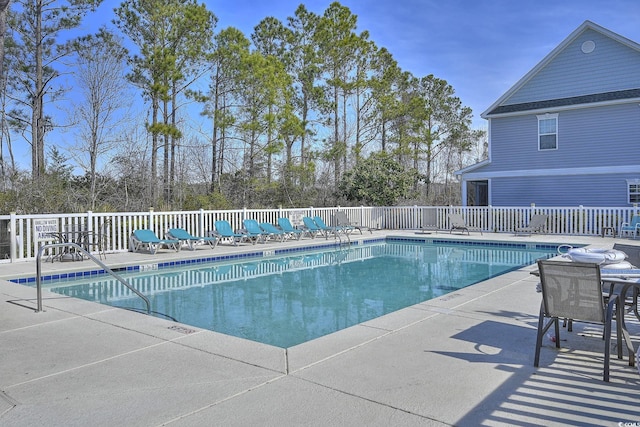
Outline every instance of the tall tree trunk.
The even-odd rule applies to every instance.
[[[342,161],[343,165],[342,170],[345,171],[347,170],[347,156],[348,152],[347,143],[347,95],[346,91],[342,91],[342,104],[343,102],[342,111],[342,120],[343,136],[343,140],[341,143],[342,157]],[[336,189],[337,187],[338,181],[336,181]]]
[[[338,110],[339,100],[338,91],[337,87],[334,87],[334,135],[333,154],[332,154],[334,166],[334,186],[339,182],[340,170],[340,157],[338,152],[339,136],[339,114]]]
[[[6,28],[6,24],[7,12],[10,4],[10,0],[0,0],[0,76],[3,76],[4,68],[3,69],[4,61],[4,51]]]
[[[292,178],[291,180],[293,166],[292,151],[295,138],[291,138],[286,140],[285,162],[284,179],[284,184],[285,188],[288,192],[292,190]]]
[[[4,95],[6,92],[6,79],[4,75],[4,51],[6,28],[7,9],[9,8],[10,0],[0,0],[0,81],[2,82],[3,104],[0,120],[0,172],[2,179],[2,190],[6,189],[5,185],[7,181],[4,158],[3,145],[5,132],[4,131],[6,121]],[[11,153],[10,144],[9,149]]]
[[[163,180],[162,178],[163,186],[163,196],[165,203],[170,203],[170,198],[169,175],[170,151],[169,142],[170,136],[167,131],[167,126],[169,122],[169,111],[168,113],[169,103],[165,96],[163,102],[163,124],[166,126],[163,126]]]
[[[32,178],[37,179],[44,175],[44,127],[43,104],[44,89],[43,74],[43,58],[42,35],[42,0],[36,0],[36,27],[35,31],[36,49],[35,91],[32,103]]]
[[[98,107],[94,106],[93,110],[94,114],[92,120],[94,121],[91,125],[91,137],[89,153],[90,159],[90,191],[91,209],[95,210],[96,192],[96,172],[98,152],[98,147],[99,143],[98,136],[99,123],[100,119],[98,112]]]
[[[267,184],[271,184],[272,170],[272,164],[273,154],[271,148],[273,141],[273,127],[271,123],[273,111],[273,105],[269,103],[268,110],[269,120],[267,132],[267,151],[268,149],[267,158],[267,172],[266,176]]]
[[[309,109],[308,105],[309,101],[306,91],[304,91],[303,94],[302,119],[303,126],[303,130],[301,138],[300,151],[300,166],[304,167],[306,163],[306,155],[305,151],[307,130],[308,115]]]
[[[218,188],[222,187],[221,186],[221,177],[224,171],[225,152],[226,146],[226,131],[227,127],[226,126],[221,129],[220,144],[218,148],[219,155],[218,168],[217,178],[218,184]],[[221,100],[223,101],[222,110],[226,112],[227,102],[226,97]]]
[[[171,113],[171,126],[174,131],[171,135],[170,143],[171,147],[170,157],[169,180],[169,189],[172,194],[175,187],[176,169],[176,154],[178,141],[178,137],[175,132],[176,128],[177,129],[176,107],[177,103],[177,93],[176,82],[174,81],[172,86],[172,99],[171,104],[172,108]]]
[[[152,123],[151,128],[153,129],[151,133],[152,135],[151,164],[151,171],[149,179],[149,183],[151,190],[151,200],[153,204],[157,199],[158,194],[156,181],[157,179],[157,169],[158,145],[158,133],[156,129],[158,121],[159,101],[156,95],[152,95]]]
[[[220,69],[216,68],[216,74],[214,90],[213,124],[212,137],[212,154],[211,175],[210,192],[213,193],[216,187],[215,185],[217,176],[217,149],[218,127],[217,122],[219,103],[219,70]]]

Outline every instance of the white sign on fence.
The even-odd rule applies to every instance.
[[[292,211],[290,214],[290,218],[292,225],[296,226],[300,226],[304,224],[302,219],[306,212],[302,211]]]
[[[57,219],[33,219],[34,235],[34,239],[36,243],[39,242],[50,241],[54,239],[51,234],[59,232],[59,227]]]

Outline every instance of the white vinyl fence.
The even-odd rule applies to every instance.
[[[0,216],[0,263],[34,259],[41,244],[54,242],[50,233],[61,232],[72,229],[81,229],[103,235],[106,253],[127,251],[129,247],[129,237],[134,229],[151,229],[161,238],[169,228],[180,227],[195,235],[205,236],[213,229],[215,220],[227,220],[234,229],[241,229],[243,219],[252,218],[258,221],[276,224],[279,217],[289,217],[294,225],[301,225],[302,216],[320,216],[328,225],[335,225],[333,214],[337,210],[345,212],[351,223],[375,229],[398,230],[449,230],[449,213],[460,213],[470,228],[478,228],[486,232],[507,233],[526,225],[533,214],[544,214],[548,216],[546,233],[550,234],[571,235],[600,235],[604,227],[618,229],[622,222],[630,222],[638,207],[463,207],[445,206],[433,207],[417,206],[382,207],[337,207],[324,208],[268,209],[209,210],[166,212],[157,212],[152,209],[146,212],[108,213],[94,213],[24,215],[14,213]]]

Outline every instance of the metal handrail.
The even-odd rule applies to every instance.
[[[147,310],[147,314],[151,314],[151,307],[149,299],[132,286],[123,278],[112,270],[86,250],[77,244],[72,242],[45,244],[40,247],[36,259],[36,275],[37,297],[37,308],[36,312],[42,312],[42,300],[41,277],[41,260],[42,254],[45,249],[52,248],[65,247],[74,248],[93,261],[99,266],[138,296],[143,299],[146,304]]]

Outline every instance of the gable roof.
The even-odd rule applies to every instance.
[[[571,97],[549,100],[507,105],[499,106],[493,109],[489,114],[491,115],[502,114],[521,111],[529,111],[533,110],[584,104],[591,103],[612,101],[624,99],[640,99],[640,89],[626,90]]]
[[[594,31],[639,53],[640,55],[640,45],[607,29],[587,20],[576,29],[541,61],[480,115],[484,118],[495,115],[549,108],[600,102],[607,102],[625,99],[635,99],[640,98],[640,87],[609,91],[599,93],[576,96],[561,97],[556,99],[539,100],[531,102],[509,103],[508,100],[512,97],[533,79],[583,34],[588,31]]]
[[[485,159],[481,161],[454,172],[454,175],[457,176],[463,175],[471,172],[476,170],[477,169],[487,165],[491,163],[490,159]]]

